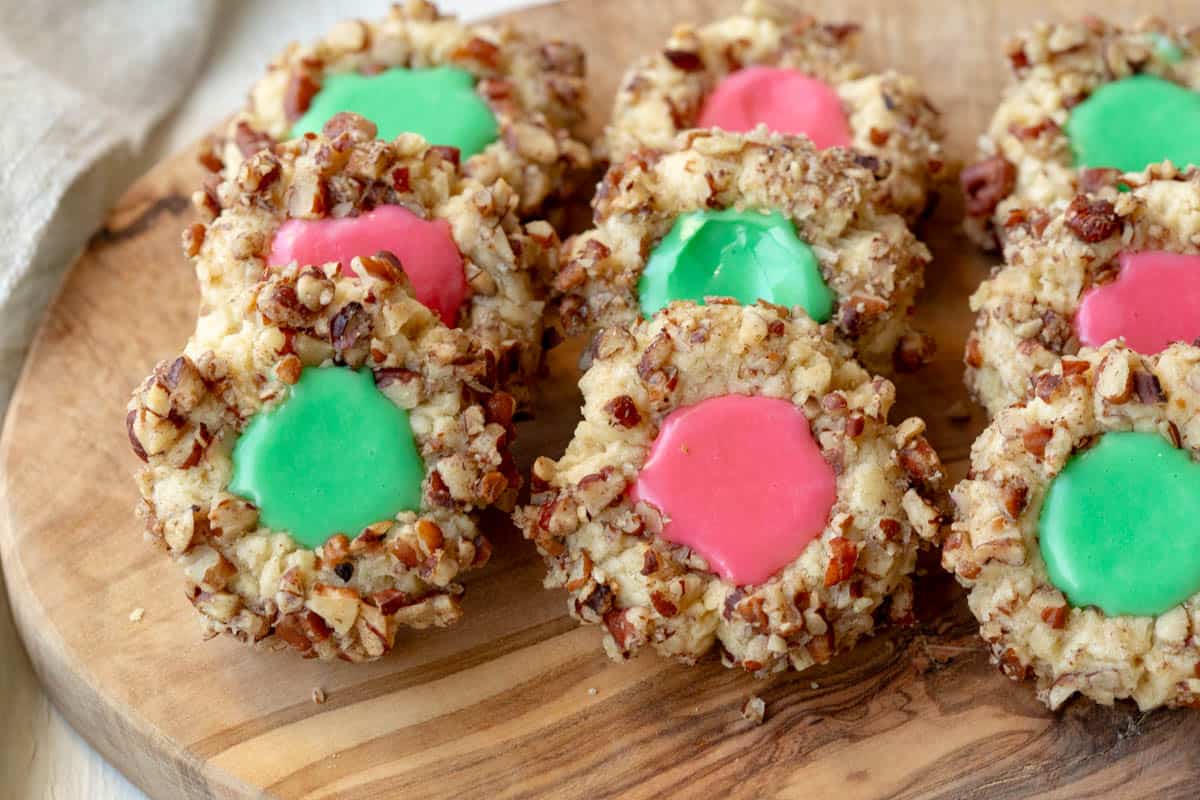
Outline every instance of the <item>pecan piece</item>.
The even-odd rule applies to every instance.
[[[182,242],[185,255],[190,258],[196,256],[199,252],[203,244],[206,235],[207,229],[205,225],[199,223],[195,223],[186,228],[182,236]]]
[[[631,644],[635,642],[637,638],[636,630],[623,609],[614,609],[603,615],[603,622],[620,651],[627,654]]]
[[[611,418],[611,424],[625,428],[631,428],[637,426],[641,420],[641,416],[632,398],[628,395],[620,395],[609,401],[604,408]]]
[[[1133,371],[1129,367],[1128,360],[1118,354],[1108,354],[1100,364],[1096,387],[1103,400],[1113,404],[1124,404],[1133,396],[1135,379]]]
[[[410,171],[408,167],[399,167],[394,170],[391,175],[393,188],[398,192],[403,193],[409,192],[411,188],[410,183]]]
[[[936,342],[930,335],[915,331],[907,333],[898,341],[893,353],[893,364],[899,372],[912,372],[931,362],[936,352]]]
[[[890,541],[894,540],[899,537],[902,528],[901,524],[898,520],[890,518],[882,518],[879,523],[879,527],[884,539]]]
[[[383,368],[375,371],[375,381],[377,386],[381,389],[393,384],[406,384],[420,379],[420,374],[414,371],[403,368]]]
[[[898,464],[912,480],[921,483],[933,483],[941,477],[942,471],[942,465],[938,456],[924,436],[917,436],[905,447],[897,452],[896,456]]]
[[[655,610],[661,615],[665,617],[673,617],[678,613],[678,609],[675,603],[661,593],[653,590],[650,594],[651,602]]]
[[[863,432],[865,428],[865,418],[863,414],[859,412],[854,412],[846,418],[844,425],[844,432],[846,436],[853,439],[859,437]]]
[[[1024,663],[1014,649],[1009,648],[999,657],[999,665],[1002,672],[1011,679],[1020,681],[1028,678],[1031,671],[1030,665]]]
[[[1088,193],[1094,193],[1108,187],[1116,187],[1122,174],[1120,170],[1112,168],[1091,168],[1081,170],[1079,174],[1079,185],[1081,190]]]
[[[288,354],[281,359],[275,366],[275,374],[282,382],[289,385],[293,385],[297,383],[300,377],[303,366],[299,358],[293,354]]]
[[[1048,133],[1053,135],[1061,132],[1061,128],[1053,119],[1047,118],[1035,124],[1027,126],[1020,126],[1014,125],[1009,127],[1009,132],[1021,140],[1035,140]]]
[[[760,630],[765,630],[769,625],[769,618],[764,609],[765,599],[761,596],[752,596],[739,604],[736,609],[738,614],[753,627]]]
[[[637,369],[638,376],[644,381],[648,380],[652,374],[659,370],[666,364],[674,349],[673,339],[666,331],[661,331],[646,349],[639,361]]]
[[[1022,441],[1026,450],[1040,460],[1044,457],[1046,446],[1053,436],[1053,429],[1038,425],[1034,425],[1022,430]]]
[[[495,505],[509,488],[509,480],[498,471],[492,470],[483,475],[479,480],[477,491],[479,498],[486,503]]]
[[[453,506],[454,501],[448,486],[440,473],[436,469],[430,473],[428,481],[429,484],[427,492],[430,502],[435,505],[445,507]]]
[[[461,152],[459,148],[450,146],[430,146],[429,151],[435,153],[444,160],[449,162],[457,169],[460,164],[461,158]]]
[[[960,180],[966,203],[967,214],[971,216],[985,217],[991,214],[1003,199],[1010,195],[1015,187],[1017,174],[1015,166],[1002,156],[995,156],[966,167],[962,172]]]
[[[302,615],[312,612],[296,612],[285,616],[279,619],[275,626],[275,635],[283,642],[302,653],[306,653],[312,650],[312,643],[304,630]]]
[[[378,280],[393,284],[397,283],[403,280],[405,276],[402,265],[398,257],[389,251],[379,251],[374,256],[366,257],[359,257],[358,264],[363,273]]]
[[[1063,376],[1068,377],[1085,373],[1091,368],[1090,362],[1084,360],[1063,358],[1061,362],[1061,367]]]
[[[981,345],[978,336],[972,333],[967,340],[965,348],[964,360],[967,365],[973,368],[977,369],[983,366],[983,358]]]
[[[824,586],[830,587],[850,578],[853,573],[858,556],[858,549],[855,543],[843,537],[837,537],[830,540],[830,559],[824,579]]]
[[[1043,372],[1034,377],[1033,382],[1033,392],[1036,397],[1045,402],[1050,402],[1061,387],[1063,380],[1062,376],[1047,372]]]
[[[371,322],[362,305],[356,301],[352,301],[341,308],[333,318],[330,324],[330,341],[339,357],[354,348],[364,336],[369,336],[371,328]]]
[[[148,455],[138,438],[135,432],[135,425],[138,413],[136,409],[128,411],[126,419],[126,425],[128,438],[131,446],[136,456],[143,462],[148,462]]]
[[[1144,404],[1151,404],[1164,402],[1166,397],[1157,376],[1147,372],[1137,371],[1133,375],[1134,390],[1140,402]]]
[[[271,148],[274,143],[272,138],[261,131],[257,131],[244,121],[239,121],[236,127],[234,140],[243,158],[248,159],[260,151]]]
[[[472,60],[489,68],[494,69],[498,66],[499,46],[492,42],[476,36],[461,45],[453,52],[452,57],[457,60]]]
[[[1073,200],[1067,210],[1065,218],[1065,225],[1078,238],[1087,243],[1098,243],[1121,231],[1121,220],[1112,203],[1106,200],[1096,200],[1090,201],[1087,197],[1080,195]]]
[[[723,607],[723,617],[727,620],[731,620],[736,610],[738,605],[744,596],[744,593],[739,589],[735,589],[726,596]]]
[[[415,568],[420,562],[421,558],[415,547],[404,539],[396,539],[390,543],[389,548],[392,555],[403,565],[410,568]]]
[[[703,62],[698,53],[686,50],[668,49],[663,51],[663,56],[676,68],[685,72],[696,72],[702,70],[704,66]]]
[[[285,91],[284,108],[286,117],[289,122],[294,122],[306,112],[310,106],[313,98],[320,89],[320,85],[305,73],[296,73],[291,76]]]
[[[1065,606],[1054,606],[1045,608],[1040,613],[1041,619],[1053,629],[1063,629],[1065,625],[1067,614],[1067,610]]]
[[[841,43],[861,31],[861,26],[857,23],[825,23],[820,28],[837,42]]]
[[[888,308],[888,302],[880,298],[860,295],[854,295],[842,303],[838,312],[838,327],[848,338],[855,339],[861,336]]]
[[[599,618],[603,617],[614,608],[615,602],[614,594],[607,584],[595,584],[589,594],[577,602],[577,607],[581,612],[583,608],[589,609]]]
[[[1003,503],[1006,514],[1014,520],[1025,510],[1028,500],[1029,487],[1022,481],[1018,479],[1003,484],[1002,491]]]
[[[415,528],[418,537],[427,553],[432,553],[443,547],[444,541],[444,536],[440,527],[434,521],[423,518],[416,523]]]

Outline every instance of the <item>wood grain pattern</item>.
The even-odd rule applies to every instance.
[[[304,662],[287,653],[257,653],[224,638],[204,643],[174,567],[143,540],[133,514],[132,459],[121,424],[127,393],[157,360],[180,348],[192,326],[197,296],[177,242],[199,174],[190,152],[163,163],[131,189],[78,263],[45,322],[12,405],[0,451],[0,547],[16,619],[37,670],[56,704],[91,742],[149,794],[159,798],[628,797],[693,796],[853,798],[1194,797],[1200,773],[1200,716],[1183,712],[1141,715],[1129,704],[1109,709],[1076,701],[1054,716],[1035,702],[1031,687],[1011,684],[990,667],[960,593],[931,560],[918,588],[919,625],[887,632],[826,667],[760,682],[710,661],[689,670],[647,655],[625,665],[610,664],[600,651],[598,630],[578,628],[566,615],[563,596],[540,588],[541,566],[531,548],[499,519],[491,527],[498,555],[469,581],[465,621],[450,632],[402,633],[395,655],[361,666]],[[813,14],[863,21],[866,59],[918,74],[946,115],[951,156],[965,159],[1001,92],[1001,42],[1041,14],[1122,13],[1117,2],[949,2],[828,0],[804,4]],[[901,413],[922,413],[930,423],[931,438],[958,477],[982,418],[952,422],[947,410],[965,398],[958,355],[971,322],[964,300],[989,267],[957,233],[958,201],[949,197],[923,231],[935,254],[919,318],[942,348],[936,364],[901,383]],[[573,1],[514,16],[587,45],[599,122],[626,61],[660,43],[675,18],[703,19],[734,9],[737,0]],[[560,452],[576,420],[575,351],[557,351],[538,421],[520,429],[522,461]],[[1195,7],[1181,2],[1139,2],[1138,11],[1200,22]],[[754,727],[738,713],[751,692],[767,702],[766,724]],[[316,686],[329,696],[319,707],[309,697]],[[135,624],[127,615],[140,606],[146,616]]]

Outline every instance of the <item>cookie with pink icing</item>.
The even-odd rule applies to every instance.
[[[714,572],[739,586],[766,582],[817,537],[824,528],[836,497],[836,476],[815,442],[807,416],[787,399],[729,394],[713,397],[671,412],[664,419],[629,495],[635,503],[643,502],[663,511],[663,539],[692,549],[708,561]],[[696,480],[701,475],[721,476],[717,481]]]
[[[398,260],[412,285],[414,297],[436,313],[446,325],[455,326],[467,296],[467,286],[462,256],[454,241],[449,223],[443,219],[426,220],[401,205],[388,204],[367,210],[355,217],[309,220],[289,219],[280,226],[272,240],[268,263],[276,266],[291,263],[310,264],[339,263],[344,273],[354,274],[352,262],[355,257],[382,252],[392,253]]]
[[[1005,265],[983,283],[969,299],[978,321],[965,346],[966,382],[977,399],[993,414],[1013,403],[1035,396],[1044,397],[1057,390],[1052,377],[1033,380],[1035,375],[1049,369],[1063,356],[1118,340],[1145,357],[1157,354],[1174,342],[1191,343],[1200,337],[1200,168],[1182,172],[1167,163],[1122,178],[1130,190],[1078,195],[1060,210],[1027,209],[1024,223],[1011,229],[1005,245]]]
[[[414,296],[448,326],[470,332],[491,355],[488,361],[500,382],[525,402],[542,358],[542,277],[557,260],[558,239],[548,222],[523,223],[516,217],[513,190],[502,180],[486,186],[467,178],[455,154],[408,133],[387,142],[377,141],[374,124],[354,114],[338,114],[322,130],[250,156],[231,176],[196,194],[194,201],[207,222],[190,227],[184,237],[184,251],[194,264],[201,289],[201,312],[196,335],[200,341],[217,341],[242,326],[245,309],[254,306],[253,288],[268,267],[338,265],[342,274],[353,275],[366,270],[402,272]],[[301,293],[293,301],[295,317],[300,320],[320,298]]]
[[[692,664],[719,643],[728,665],[763,674],[825,662],[873,631],[885,603],[893,621],[912,618],[910,578],[919,548],[938,534],[941,515],[936,501],[943,470],[916,417],[894,426],[886,421],[896,393],[891,383],[860,368],[844,345],[833,344],[807,316],[763,303],[743,306],[724,301],[702,305],[675,301],[647,320],[604,330],[592,343],[582,381],[583,419],[560,459],[538,458],[533,467],[531,504],[514,515],[525,536],[536,543],[548,566],[547,585],[568,590],[570,611],[582,622],[602,625],[607,653],[623,659],[645,646]]]
[[[863,158],[887,164],[888,176],[877,188],[878,199],[911,221],[925,210],[933,188],[946,173],[939,115],[913,79],[890,70],[872,72],[857,62],[858,25],[830,24],[755,0],[748,0],[739,14],[703,25],[679,24],[661,50],[633,63],[621,83],[602,145],[614,163],[642,149],[670,150],[677,134],[690,129],[716,127],[731,132],[748,132],[761,125],[775,133],[805,135],[819,147],[853,147]]]

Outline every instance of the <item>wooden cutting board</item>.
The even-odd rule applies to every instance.
[[[155,798],[682,797],[1195,797],[1200,776],[1200,715],[1183,711],[1140,715],[1130,703],[1108,709],[1077,701],[1053,715],[1034,701],[1032,686],[1012,684],[991,667],[960,593],[932,560],[918,585],[919,625],[888,631],[825,667],[760,681],[710,662],[688,669],[648,654],[627,664],[612,664],[601,654],[599,630],[579,627],[566,615],[565,595],[540,588],[542,568],[532,548],[499,519],[489,526],[497,557],[468,583],[465,621],[448,631],[402,633],[393,655],[372,665],[306,663],[289,652],[257,652],[225,638],[204,642],[174,566],[144,540],[132,512],[135,496],[123,419],[127,394],[157,360],[178,351],[190,331],[197,302],[192,276],[178,246],[180,229],[193,218],[187,198],[201,178],[191,151],[160,164],[127,193],[74,269],[37,338],[9,413],[0,452],[0,548],[14,613],[33,662],[55,703],[89,741]],[[864,58],[917,74],[946,116],[951,157],[966,160],[1004,85],[1002,45],[1007,36],[1052,10],[1037,0],[1003,2],[811,0],[806,12],[864,23]],[[965,403],[959,355],[971,322],[965,299],[990,266],[956,231],[961,205],[952,189],[923,233],[935,253],[919,318],[942,348],[936,364],[900,382],[901,412],[925,415],[934,441],[957,479],[983,419],[976,409],[968,422],[950,419]],[[513,15],[522,24],[582,42],[588,50],[596,130],[602,122],[621,72],[633,57],[660,45],[674,20],[706,19],[735,10],[737,0],[573,0]],[[557,351],[537,420],[520,428],[522,465],[540,453],[559,455],[577,419],[575,351]],[[1200,12],[1188,1],[1138,3],[1138,11],[1200,24]],[[1119,2],[1058,2],[1055,15],[1108,12],[1128,22]],[[755,726],[739,710],[752,693],[766,700],[766,722]]]

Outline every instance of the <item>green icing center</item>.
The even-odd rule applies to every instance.
[[[354,537],[367,525],[394,518],[399,511],[419,509],[424,466],[414,441],[406,412],[387,399],[376,387],[370,369],[355,372],[345,367],[306,368],[286,399],[276,407],[256,416],[238,439],[233,452],[233,477],[228,490],[251,501],[259,508],[262,525],[288,533],[301,545],[314,549],[338,532]]]
[[[638,289],[641,309],[646,318],[673,301],[688,299],[702,304],[706,296],[732,297],[742,304],[751,304],[761,299],[787,307],[801,306],[816,322],[826,322],[832,314],[835,297],[822,278],[817,259],[811,248],[797,237],[793,224],[778,212],[739,211],[738,210],[696,211],[681,215],[651,254],[640,279]]]
[[[1096,606],[1108,615],[1155,615],[1165,612],[1200,590],[1200,494],[1200,466],[1192,462],[1186,450],[1174,448],[1159,434],[1122,432],[1105,434],[1093,448],[1072,457],[1052,483],[1041,510],[1039,525],[1040,549],[1051,579],[1075,607]]]
[[[376,123],[379,139],[390,140],[405,132],[417,133],[433,144],[458,148],[463,159],[477,154],[498,138],[498,128],[495,118],[485,102],[475,91],[475,77],[470,73],[455,66],[413,69],[395,68],[371,76],[354,73],[339,73],[328,76],[306,112],[294,125],[290,135],[297,137],[310,132],[318,132],[331,117],[340,112],[354,112]]]
[[[1071,112],[1066,128],[1077,166],[1091,168],[1115,168],[1125,172],[1138,172],[1150,165],[1169,159],[1180,168],[1193,164],[1200,165],[1200,94],[1171,82],[1149,74],[1140,74],[1104,85]]]

